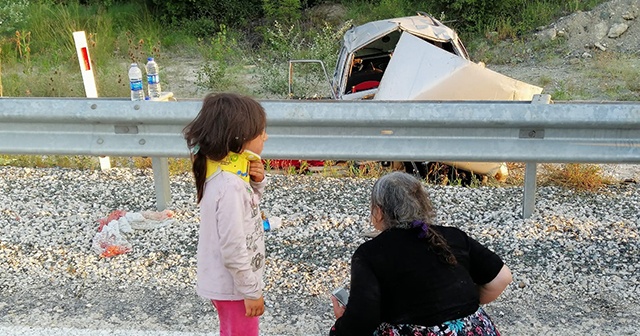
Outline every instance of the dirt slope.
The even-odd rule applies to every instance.
[[[640,49],[640,26],[637,22],[637,18],[640,13],[640,3],[636,0],[613,0],[602,4],[588,12],[577,12],[563,18],[543,29],[537,34],[539,37],[551,39],[555,37],[561,40],[572,52],[570,56],[581,57],[586,53],[591,53],[596,49],[602,51],[607,50],[626,53],[637,53]]]
[[[504,74],[530,83],[544,87],[544,93],[549,93],[556,100],[640,100],[640,84],[636,78],[640,73],[640,2],[636,0],[613,0],[602,4],[587,12],[577,12],[564,17],[545,27],[540,27],[538,31],[524,41],[512,41],[499,43],[498,50],[492,50],[494,55],[502,55],[500,59],[487,60],[487,67]]]

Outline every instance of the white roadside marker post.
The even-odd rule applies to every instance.
[[[96,98],[98,97],[93,70],[91,63],[85,32],[83,31],[78,31],[73,33],[80,68],[83,80],[85,92],[87,98]],[[111,168],[109,157],[99,156],[100,166],[102,170],[107,170]]]

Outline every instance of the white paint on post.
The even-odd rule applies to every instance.
[[[93,70],[90,58],[85,32],[83,31],[79,31],[73,33],[75,43],[81,72],[83,78],[84,86],[87,98],[96,98],[98,97]]]
[[[73,32],[74,40],[76,47],[79,64],[83,80],[85,92],[87,98],[98,98],[98,97],[94,74],[87,43],[86,36],[84,31]],[[99,157],[101,170],[106,170],[111,168],[109,157]]]

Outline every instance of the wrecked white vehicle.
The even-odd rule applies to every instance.
[[[332,79],[330,81],[323,63],[316,60],[292,60],[289,64],[289,96],[293,97],[293,64],[316,62],[321,65],[330,84],[332,99],[347,100],[371,99],[376,100],[432,100],[436,101],[451,100],[531,100],[534,94],[539,94],[543,89],[505,76],[485,68],[482,64],[471,62],[465,48],[455,31],[423,12],[415,16],[390,19],[371,22],[352,28],[345,33]],[[507,178],[508,170],[505,163],[482,162],[442,162],[445,164],[477,174],[491,176],[501,181]],[[406,170],[426,176],[431,166],[426,163],[406,162],[402,164]]]

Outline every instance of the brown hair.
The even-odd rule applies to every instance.
[[[428,226],[434,224],[436,220],[436,214],[429,196],[420,181],[412,175],[402,172],[394,172],[383,176],[375,182],[371,195],[371,208],[377,207],[381,210],[384,229],[396,228],[411,229],[414,223],[426,224],[424,238],[431,249],[439,256],[441,260],[451,265],[456,265],[457,261],[455,256],[451,251],[445,239],[439,233]]]
[[[183,130],[183,135],[187,143],[188,148],[192,151],[192,170],[194,175],[197,192],[197,202],[199,203],[203,197],[204,185],[206,178],[206,160],[220,161],[227,156],[229,152],[241,152],[245,143],[261,135],[266,127],[266,114],[263,107],[255,100],[246,96],[230,93],[215,94],[211,93],[204,98],[202,107],[195,119],[188,124]]]

